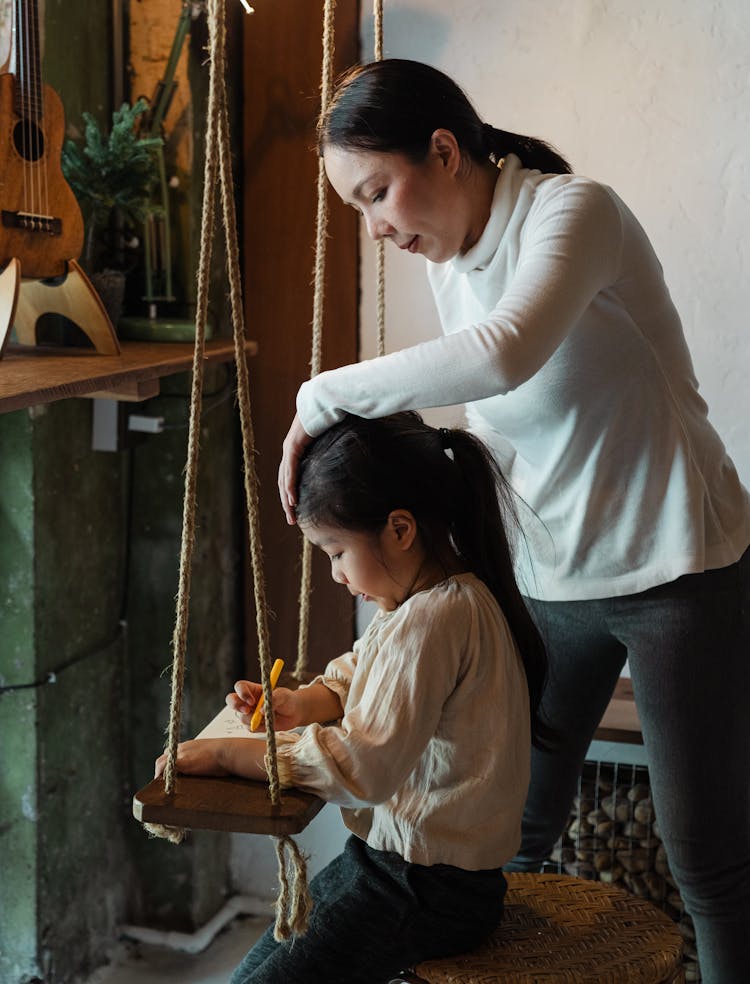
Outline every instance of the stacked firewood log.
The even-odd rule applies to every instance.
[[[552,855],[548,867],[576,876],[618,885],[636,896],[648,898],[673,918],[684,939],[686,981],[701,981],[692,922],[685,909],[676,884],[670,872],[665,848],[661,841],[653,805],[647,770],[641,766],[623,766],[586,762],[568,826]]]

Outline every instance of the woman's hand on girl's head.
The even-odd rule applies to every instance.
[[[288,524],[293,525],[296,521],[294,509],[297,503],[297,473],[299,461],[307,445],[311,443],[312,439],[303,428],[298,415],[295,415],[282,447],[282,456],[278,476],[278,485],[281,502]]]
[[[299,703],[297,692],[284,687],[279,687],[274,690],[272,695],[274,718],[274,726],[276,730],[290,730],[299,726],[303,723],[300,716]],[[235,683],[234,691],[226,695],[225,703],[234,710],[242,723],[249,728],[253,714],[262,693],[262,686],[258,683],[242,680]],[[262,711],[262,719],[258,730],[265,730],[265,706]]]

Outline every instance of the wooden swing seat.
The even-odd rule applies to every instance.
[[[155,779],[136,793],[133,799],[133,815],[140,822],[194,829],[201,829],[278,836],[300,833],[322,808],[325,802],[312,794],[289,788],[282,792],[279,804],[271,804],[267,783],[230,776],[224,777],[209,777],[176,775],[174,793],[169,797],[165,792],[163,777]]]
[[[133,799],[133,815],[140,822],[180,827],[277,836],[291,835],[301,832],[325,805],[325,801],[314,795],[292,788],[281,790],[281,802],[275,806],[271,802],[268,783],[234,776],[217,777],[176,774],[174,795],[166,796],[163,778],[155,779],[136,793]],[[294,690],[302,683],[310,683],[317,673],[305,671],[296,676],[288,671],[281,674],[278,683],[283,687]]]

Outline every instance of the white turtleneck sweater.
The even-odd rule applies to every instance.
[[[524,534],[517,553],[518,576],[525,595],[546,600],[580,600],[633,594],[685,574],[735,563],[750,542],[750,499],[706,414],[681,326],[653,249],[638,221],[610,188],[576,175],[546,175],[525,168],[510,154],[497,182],[490,218],[476,245],[444,265],[428,263],[428,276],[442,323],[443,337],[372,360],[322,373],[301,387],[296,404],[303,427],[315,437],[347,413],[376,418],[396,411],[466,403],[468,426],[490,446],[520,498],[519,511]]]

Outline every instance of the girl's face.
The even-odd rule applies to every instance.
[[[330,559],[332,579],[345,586],[353,596],[375,602],[382,611],[392,611],[405,600],[411,586],[411,564],[404,565],[404,551],[398,546],[402,540],[398,531],[389,524],[378,534],[345,530],[339,527],[307,524],[303,522],[300,527],[304,535],[313,545],[322,549]]]
[[[445,262],[472,246],[481,232],[482,224],[477,229],[458,173],[462,158],[450,131],[435,131],[426,160],[416,164],[403,154],[350,150],[332,146],[325,149],[324,159],[327,176],[333,188],[344,202],[353,206],[363,215],[371,239],[388,239],[401,249],[420,254],[437,263]]]

